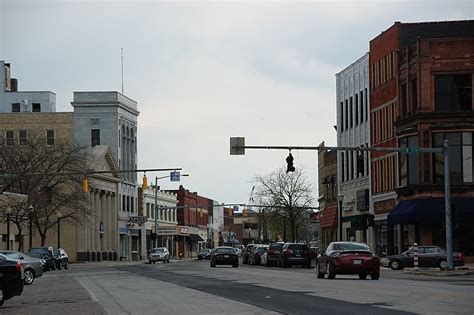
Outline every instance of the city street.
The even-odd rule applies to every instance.
[[[31,286],[25,287],[23,295],[7,301],[1,309],[1,314],[47,314],[65,311],[71,314],[239,314],[260,314],[283,313],[287,314],[316,313],[342,313],[385,314],[412,313],[435,314],[457,313],[474,314],[474,276],[440,277],[420,276],[383,268],[380,281],[363,280],[350,276],[339,276],[334,280],[316,279],[315,270],[296,267],[289,269],[272,268],[241,265],[237,268],[225,266],[210,268],[208,260],[179,262],[173,261],[169,264],[101,263],[79,264],[72,265],[70,270],[48,272]]]

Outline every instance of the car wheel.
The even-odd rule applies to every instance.
[[[336,275],[336,274],[331,271],[331,268],[329,262],[327,262],[326,267],[326,273],[327,279],[335,279]]]
[[[391,261],[389,265],[392,270],[401,270],[402,268],[401,264],[398,260],[395,260]]]
[[[69,269],[69,263],[67,259],[64,267],[65,269]]]
[[[360,273],[359,275],[358,273],[359,279],[364,280],[367,278],[367,274],[363,273]]]
[[[217,267],[216,266],[216,264],[211,262],[210,266],[213,268]]]
[[[54,263],[51,267],[51,270],[54,271],[55,271],[56,268]]]
[[[380,276],[380,273],[375,273],[371,274],[371,280],[379,280]]]
[[[324,274],[325,273],[321,272],[319,264],[317,262],[316,267],[316,271],[317,277],[318,279],[322,279],[324,278]]]
[[[57,268],[59,270],[63,269],[62,268],[62,264],[63,263],[59,262]]]
[[[0,285],[0,306],[2,306],[3,305],[6,298],[5,293],[5,289],[4,291],[3,285]]]
[[[31,285],[34,281],[34,272],[30,269],[26,269],[24,272],[24,281],[25,285]]]
[[[267,260],[265,264],[266,267],[270,267],[271,265],[269,261]]]
[[[233,268],[238,268],[239,265],[237,264],[233,264]]]
[[[448,269],[448,265],[446,260],[443,259],[438,262],[438,267],[441,269],[439,270],[444,270]]]

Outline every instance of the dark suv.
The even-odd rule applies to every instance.
[[[24,282],[23,275],[23,268],[21,260],[17,262],[13,261],[7,260],[5,256],[0,255],[0,275],[1,273],[0,282],[0,306],[4,304],[4,301],[9,299],[17,295],[21,295],[23,291]]]
[[[41,254],[43,259],[47,262],[46,263],[44,267],[45,271],[54,270],[56,269],[56,260],[53,255],[52,251],[50,251],[48,247],[32,247],[27,254],[33,257],[38,257],[39,255],[37,254]]]
[[[268,267],[273,265],[277,265],[278,261],[279,255],[282,250],[284,243],[274,243],[270,245],[268,250],[267,253],[267,257],[266,266]]]
[[[294,265],[302,265],[302,267],[311,268],[311,255],[310,248],[307,244],[293,243],[285,243],[279,255],[278,260],[278,266],[285,268]]]

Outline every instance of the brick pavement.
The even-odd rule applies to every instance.
[[[11,315],[16,314],[20,315],[55,314],[85,314],[89,315],[102,314],[106,314],[98,303],[92,300],[89,294],[74,277],[49,277],[47,272],[43,277],[39,278],[30,286],[25,286],[24,290],[21,296],[17,296],[4,302],[6,303],[0,309],[0,314],[6,314]]]

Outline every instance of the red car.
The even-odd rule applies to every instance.
[[[333,242],[328,247],[326,251],[321,253],[317,258],[316,273],[318,278],[324,278],[325,276],[329,279],[334,279],[337,274],[358,274],[360,279],[366,279],[369,274],[372,280],[378,280],[380,276],[380,259],[366,244],[353,242]]]

